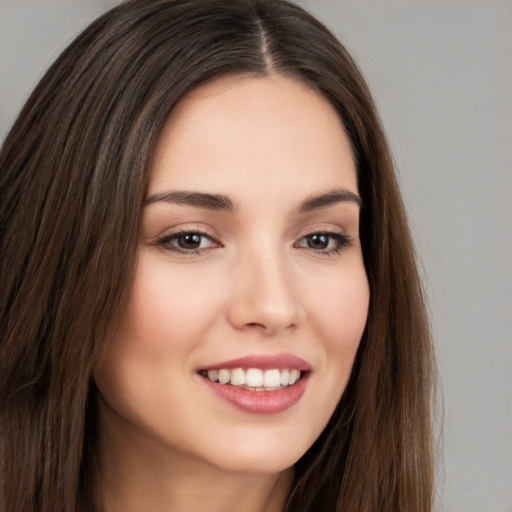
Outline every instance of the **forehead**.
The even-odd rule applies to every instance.
[[[287,186],[311,192],[311,188],[318,189],[342,186],[357,192],[356,172],[350,143],[337,112],[323,97],[299,81],[278,75],[258,78],[235,76],[222,77],[199,87],[187,95],[174,109],[164,127],[156,149],[148,194],[170,187],[185,189],[189,187],[223,193],[239,188],[264,187],[280,189]]]

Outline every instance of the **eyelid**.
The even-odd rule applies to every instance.
[[[163,229],[159,230],[159,233],[150,240],[155,242],[160,239],[183,233],[195,233],[204,235],[218,241],[220,240],[220,236],[211,227],[200,222],[181,222],[173,225],[169,225]]]
[[[314,222],[316,223],[311,223],[297,231],[296,239],[298,240],[302,238],[316,234],[331,234],[335,236],[341,236],[350,237],[346,229],[338,224],[327,222]]]

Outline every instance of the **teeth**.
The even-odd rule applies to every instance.
[[[252,387],[262,387],[263,385],[263,374],[262,370],[254,368],[251,368],[247,370],[246,375],[246,382],[247,386]]]
[[[295,384],[295,382],[299,379],[300,375],[300,373],[298,370],[294,369],[290,372],[288,384],[291,385]]]
[[[279,370],[275,369],[271,370],[267,370],[264,375],[263,382],[263,386],[266,387],[279,387],[280,385],[280,374]]]
[[[240,368],[235,369],[231,370],[231,385],[237,386],[240,385],[245,385],[246,383],[246,376],[244,370]]]
[[[211,370],[202,373],[212,381],[222,384],[228,384],[252,389],[256,391],[275,390],[295,384],[300,378],[300,371],[296,369],[275,369],[263,370],[256,368],[250,368],[246,369],[240,368],[230,369]]]
[[[224,384],[226,384],[230,382],[231,374],[230,376],[230,371],[226,369],[220,369],[219,372],[218,377],[219,383]]]

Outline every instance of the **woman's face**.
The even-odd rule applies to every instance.
[[[161,135],[154,160],[144,212],[136,274],[129,303],[102,365],[94,373],[102,398],[100,409],[102,428],[146,456],[197,462],[230,472],[270,473],[280,471],[294,464],[319,436],[332,414],[346,386],[367,317],[369,290],[358,236],[359,200],[355,166],[348,138],[335,111],[322,97],[297,81],[276,75],[265,78],[231,77],[218,79],[193,91],[175,108]]]

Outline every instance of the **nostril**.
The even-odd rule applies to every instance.
[[[246,323],[244,327],[248,329],[257,330],[270,334],[279,331],[289,331],[297,325],[295,323],[291,323],[287,326],[285,323],[281,323],[269,321],[265,323],[263,322],[250,322]]]

